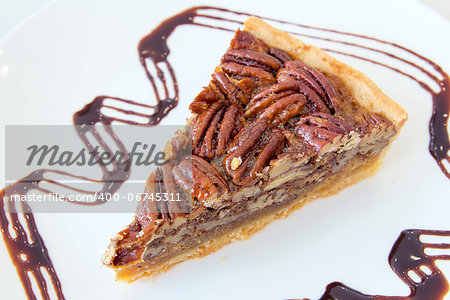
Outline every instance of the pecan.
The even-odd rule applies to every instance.
[[[251,99],[250,100],[248,105],[247,108],[266,98],[278,93],[280,93],[286,91],[293,91],[293,92],[297,91],[298,87],[298,86],[297,82],[291,81],[284,81],[286,82],[282,82],[275,84],[274,84],[265,88],[257,94]]]
[[[266,119],[271,127],[275,127],[285,123],[294,116],[298,115],[306,104],[306,100],[304,96],[300,94],[294,93],[296,94],[289,95],[277,101],[270,106],[263,112],[259,115],[258,119]]]
[[[255,88],[255,84],[253,80],[249,78],[242,78],[242,79],[236,82],[236,87],[242,91],[246,98],[246,99],[250,99]]]
[[[171,222],[176,218],[180,216],[184,216],[189,208],[186,202],[180,201],[167,201],[167,199],[171,199],[171,197],[177,197],[179,192],[172,173],[172,166],[170,161],[161,167],[158,167],[149,177],[146,184],[146,191],[147,197],[139,202],[136,216],[139,223],[143,225],[150,224],[157,220],[169,221]],[[161,197],[160,201],[156,200]]]
[[[242,112],[238,107],[234,106],[230,106],[227,110],[225,114],[219,129],[217,136],[217,140],[216,155],[219,156],[224,154],[230,140],[241,130],[243,126],[242,119]]]
[[[189,105],[189,109],[192,113],[199,114],[208,108],[209,104],[205,102],[201,101],[195,101],[195,100]]]
[[[276,82],[275,78],[271,73],[260,68],[249,66],[242,65],[237,63],[229,62],[231,63],[222,63],[221,66],[224,71],[228,74],[235,77],[240,78],[245,77],[249,77],[255,80],[258,85],[266,85],[271,84]]]
[[[281,49],[277,48],[270,48],[269,51],[270,54],[276,58],[281,62],[284,64],[285,63],[292,60],[292,59],[288,53]]]
[[[297,81],[299,90],[299,92],[306,96],[308,100],[307,105],[308,109],[312,112],[319,112],[330,113],[329,109],[327,107],[320,97],[311,89],[300,81]]]
[[[288,90],[277,93],[274,93],[269,95],[264,98],[259,98],[256,100],[252,100],[256,98],[253,98],[247,107],[245,114],[246,117],[254,117],[258,116],[262,112],[274,103],[278,102],[277,101],[293,94],[295,94],[295,92],[291,90]]]
[[[227,107],[223,107],[217,111],[205,130],[202,142],[194,149],[193,153],[201,157],[211,159],[216,156],[220,156],[225,153],[226,148],[230,140],[239,132],[242,127],[242,113],[240,107],[234,105]]]
[[[277,75],[277,80],[281,82],[286,81],[292,79],[301,81],[304,83],[315,92],[319,95],[321,99],[325,99],[325,95],[321,87],[315,80],[305,69],[299,68],[294,68],[286,67],[284,68],[279,70],[278,74]]]
[[[285,91],[291,91],[300,93],[306,97],[307,101],[306,105],[311,113],[312,112],[316,111],[329,113],[329,110],[317,94],[311,89],[300,81],[291,79],[283,80],[264,89],[253,97],[249,102],[249,115],[254,115],[253,106],[258,102],[269,97],[274,96],[274,94],[279,93]],[[266,105],[264,101],[263,103],[257,105]]]
[[[206,201],[208,198],[217,197],[227,192],[228,188],[228,183],[216,169],[206,161],[201,158],[194,155],[190,155],[185,157],[179,164],[173,168],[173,177],[180,188],[193,197],[202,202]]]
[[[188,136],[182,133],[177,133],[177,135],[171,140],[170,145],[169,155],[170,159],[174,160],[179,159],[184,156],[191,152],[191,141]]]
[[[249,101],[246,95],[249,93],[244,93],[241,89],[234,84],[223,71],[217,70],[212,76],[214,83],[218,88],[225,96],[228,100],[230,104],[245,104]]]
[[[305,97],[302,95],[297,93],[298,87],[298,83],[291,80],[275,84],[268,87],[264,89],[253,97],[249,102],[246,108],[245,117],[255,117],[265,113],[266,116],[270,114],[269,110],[266,114],[264,111],[272,107],[271,111],[276,108],[279,114],[282,103],[288,104],[292,104],[291,100],[296,99],[296,109],[290,111],[293,113],[289,113],[289,118],[286,119],[286,121],[290,118],[294,116],[299,113],[305,104]],[[289,97],[290,101],[286,100],[278,104],[277,103],[283,99]],[[294,115],[294,111],[296,112]]]
[[[366,134],[370,132],[374,127],[388,126],[393,125],[391,121],[375,113],[369,112],[368,112],[354,116],[357,123],[357,127],[358,131],[364,134]]]
[[[321,72],[314,68],[298,60],[294,60],[285,63],[285,68],[281,69],[277,76],[277,80],[282,81],[291,78],[301,81],[318,94],[323,102],[327,105],[328,109],[333,113],[337,110],[340,105],[340,101],[338,97],[338,94],[334,86]]]
[[[281,66],[279,60],[266,53],[263,53],[248,49],[231,49],[226,52],[222,58],[222,63],[232,62],[247,66],[250,66],[263,69],[269,72],[273,72],[278,70]]]
[[[295,131],[296,135],[300,137],[306,144],[316,152],[318,152],[327,144],[334,141],[333,140],[337,137],[348,133],[354,129],[351,126],[342,120],[329,114],[323,113],[314,113],[302,116],[296,124]]]
[[[238,30],[235,35],[234,39],[231,42],[230,47],[233,49],[248,49],[255,50],[255,51],[267,53],[269,50],[266,44],[260,40],[256,38],[251,34],[245,31],[242,31]]]
[[[203,88],[203,89],[189,106],[190,111],[198,114],[202,112],[212,103],[216,102],[220,100],[220,98],[217,92],[209,86]]]
[[[209,85],[208,87],[204,87],[202,91],[199,93],[195,99],[197,101],[203,101],[209,103],[211,103],[219,101],[219,96]]]
[[[209,125],[212,119],[216,113],[222,106],[222,104],[218,102],[216,102],[209,106],[207,110],[204,110],[201,114],[196,117],[192,124],[191,132],[192,136],[192,147],[195,148],[198,146],[204,133]]]
[[[273,74],[281,67],[280,61],[274,57],[264,52],[260,52],[249,49],[229,49],[222,58],[221,63],[221,67],[226,73],[235,78],[241,78],[248,77],[252,78],[258,86],[274,83],[276,81]]]
[[[288,53],[281,49],[273,47],[274,48],[269,48],[264,42],[258,39],[251,34],[247,32],[238,30],[235,35],[234,39],[231,41],[230,48],[233,49],[244,49],[253,50],[257,52],[263,53],[267,53],[279,60],[282,64],[288,61],[293,60]]]
[[[279,130],[275,129],[267,131],[268,125],[266,119],[259,119],[243,128],[235,137],[233,141],[228,148],[228,154],[224,157],[223,164],[225,170],[233,179],[233,183],[240,186],[247,186],[255,184],[259,180],[258,173],[269,164],[271,159],[279,154],[284,149],[284,134]]]
[[[207,129],[204,135],[202,143],[200,143],[198,147],[194,149],[193,153],[198,156],[203,157],[213,158],[215,155],[215,151],[213,143],[215,142],[215,138],[216,128],[219,127],[219,124],[222,119],[224,112],[224,108],[220,108],[222,109],[218,110],[208,125]]]

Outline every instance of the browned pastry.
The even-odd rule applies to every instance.
[[[119,280],[132,281],[142,276],[150,276],[166,270],[173,265],[187,259],[206,255],[235,240],[245,239],[275,218],[287,216],[291,211],[316,198],[331,195],[373,173],[386,149],[407,119],[407,113],[388,97],[364,74],[336,60],[321,50],[272,27],[253,16],[246,21],[243,31],[238,31],[215,71],[210,82],[189,106],[193,114],[185,131],[174,138],[168,151],[172,156],[169,163],[155,170],[147,180],[146,193],[180,194],[185,201],[180,203],[147,199],[139,204],[135,220],[113,239],[103,259],[104,264],[114,269]],[[187,142],[192,144],[192,154],[181,157],[173,155]]]

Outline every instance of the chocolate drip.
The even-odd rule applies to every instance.
[[[31,210],[25,202],[21,203],[25,218],[26,224],[22,224],[19,219],[17,213],[9,213],[9,221],[4,208],[5,189],[0,192],[2,201],[0,209],[0,221],[1,231],[12,261],[16,268],[19,277],[24,288],[26,294],[29,299],[37,299],[32,287],[31,280],[35,279],[42,299],[49,299],[47,283],[51,284],[59,300],[60,299],[65,299],[62,290],[60,281],[56,273],[44,242],[38,230]],[[21,190],[21,194],[25,194],[35,184],[32,183],[24,185],[25,189]],[[46,282],[44,275],[46,271],[52,282]],[[9,232],[8,225],[11,225],[14,236]],[[8,209],[12,209],[10,201]],[[18,181],[17,186],[22,185]],[[24,229],[28,227],[28,233]]]
[[[170,50],[166,42],[179,25],[191,25],[226,31],[235,31],[226,27],[226,24],[243,24],[243,22],[232,18],[208,15],[208,11],[227,13],[239,17],[247,17],[251,14],[219,8],[202,6],[190,8],[164,21],[140,42],[138,47],[139,57],[155,94],[156,105],[149,105],[116,97],[98,96],[73,116],[74,125],[94,125],[98,123],[109,125],[115,122],[143,126],[155,126],[178,104],[178,86],[174,71],[168,60]],[[27,274],[35,275],[42,298],[48,299],[48,289],[41,272],[44,268],[51,278],[51,283],[59,299],[64,299],[61,286],[42,238],[39,234],[30,207],[25,203],[21,203],[33,243],[27,243],[27,234],[19,220],[17,213],[5,211],[5,205],[12,208],[8,198],[14,194],[22,195],[31,190],[49,191],[40,187],[39,182],[44,181],[80,192],[93,193],[69,187],[57,182],[45,178],[45,173],[55,173],[92,182],[100,181],[54,170],[38,170],[0,192],[0,219],[1,231],[8,250],[29,299],[37,299]],[[413,66],[438,84],[440,91],[434,92],[429,86],[407,73],[377,61],[351,54],[328,49],[330,51],[368,61],[393,70],[415,81],[433,96],[433,111],[430,121],[429,129],[431,138],[429,148],[432,155],[446,176],[450,178],[450,174],[443,164],[443,160],[449,160],[450,141],[446,127],[450,110],[449,78],[442,68],[430,60],[408,49],[393,43],[370,37],[328,29],[308,26],[284,21],[261,17],[266,20],[324,32],[330,32],[370,40],[395,47],[413,55],[434,68],[443,79],[440,79],[416,64],[388,52],[353,43],[314,36],[309,36],[296,31],[293,34],[349,45],[380,53]],[[111,171],[103,167],[102,192],[114,193],[128,177],[129,173],[116,164]],[[377,296],[365,296],[339,283],[334,283],[326,289],[330,299],[342,299],[337,297],[341,293],[347,293],[345,299],[426,299],[422,298],[376,298]],[[82,141],[91,152],[92,148],[85,135],[91,132],[106,152],[111,150],[93,126],[77,126],[77,133]],[[123,118],[107,116],[101,112],[104,108],[112,110],[127,116],[144,118],[146,122],[139,122]],[[153,109],[152,115],[116,107],[108,101],[124,103],[138,108]],[[112,138],[122,152],[126,153],[124,145],[109,126],[105,126],[106,131]],[[198,22],[196,17],[218,21],[224,21],[224,27]],[[159,91],[155,81],[160,80],[163,90]],[[11,224],[16,233],[13,236],[7,227]],[[103,201],[96,201],[90,205],[100,205]],[[150,68],[155,70],[156,77],[152,76]],[[171,83],[167,83],[167,78],[171,78]],[[166,75],[163,70],[162,65],[167,71]]]
[[[327,286],[325,293],[319,300],[335,300],[339,299],[348,300],[401,300],[442,300],[449,290],[449,285],[446,278],[439,268],[435,264],[436,260],[450,260],[450,255],[440,255],[432,256],[425,254],[425,248],[446,249],[450,249],[450,244],[440,243],[437,244],[425,243],[420,242],[420,235],[450,236],[450,231],[412,230],[405,230],[400,235],[393,247],[389,256],[389,263],[392,269],[402,281],[408,285],[411,291],[410,295],[405,297],[370,295],[366,295],[350,288],[339,282],[334,282]],[[422,281],[416,282],[407,274],[411,271],[415,272]],[[427,267],[428,271],[423,270]]]

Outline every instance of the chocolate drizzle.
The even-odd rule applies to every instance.
[[[112,152],[94,126],[85,126],[98,124],[109,125],[115,122],[141,126],[155,126],[178,104],[179,92],[174,70],[168,60],[170,52],[167,40],[179,25],[191,25],[205,27],[212,29],[234,32],[236,26],[244,23],[238,18],[251,16],[249,14],[220,8],[203,6],[190,8],[165,20],[148,35],[142,39],[138,46],[139,58],[155,94],[156,105],[149,105],[130,100],[115,97],[99,96],[74,115],[73,120],[80,138],[90,152],[92,148],[86,136],[90,132],[106,151]],[[38,170],[2,190],[0,194],[0,222],[2,235],[12,260],[29,299],[37,299],[32,287],[29,276],[35,277],[42,299],[49,299],[47,284],[42,272],[46,271],[51,279],[51,283],[58,299],[64,299],[60,283],[43,240],[39,233],[30,208],[26,203],[21,203],[25,218],[27,231],[8,200],[11,195],[16,194],[22,195],[32,190],[52,192],[41,187],[39,183],[43,181],[80,192],[94,193],[80,190],[46,178],[45,174],[54,173],[91,182],[103,182],[102,192],[114,193],[129,176],[129,171],[114,163],[112,171],[102,167],[103,176],[101,181],[54,170]],[[434,69],[442,79],[429,72],[424,68],[412,62],[388,52],[358,44],[296,32],[290,32],[293,34],[356,47],[382,54],[412,66],[438,84],[440,90],[436,92],[425,83],[405,72],[381,62],[349,53],[328,49],[324,49],[332,52],[357,58],[388,68],[413,80],[433,96],[433,112],[429,123],[430,139],[429,150],[445,175],[450,179],[450,173],[442,162],[449,159],[450,142],[446,126],[450,112],[449,76],[436,63],[408,49],[393,43],[366,36],[261,17],[268,21],[296,26],[300,29],[310,29],[374,41],[380,44],[386,44],[411,54]],[[424,231],[404,231],[391,252],[391,268],[411,287],[412,293],[410,297],[387,297],[363,295],[339,283],[333,283],[327,287],[327,291],[321,299],[439,299],[448,289],[448,283],[434,264],[434,259],[424,255],[420,256],[423,262],[436,272],[428,282],[439,283],[439,288],[429,288],[430,284],[413,284],[402,271],[414,267],[416,262],[404,257],[410,257],[411,251],[423,250],[423,245],[416,238],[421,233],[430,234]],[[105,126],[106,131],[122,152],[126,153],[124,145],[109,126]],[[104,108],[118,113],[124,117],[112,117],[103,113]],[[222,27],[201,22],[206,20],[223,23]],[[422,293],[427,290],[437,293],[425,298]],[[129,110],[113,104],[124,104],[134,108]],[[231,14],[234,18],[217,16],[217,13]],[[137,117],[146,121],[141,122],[125,117]],[[139,109],[152,110],[153,114],[143,113]],[[448,232],[434,232],[438,235],[448,235]],[[102,201],[98,200],[90,205],[100,205]],[[162,91],[158,89],[157,81],[159,81]],[[226,28],[231,24],[234,28]]]
[[[450,231],[414,230],[405,230],[400,235],[393,247],[389,256],[389,263],[392,269],[402,281],[408,285],[411,291],[410,296],[400,297],[392,296],[394,297],[376,295],[372,296],[364,294],[350,288],[339,282],[334,282],[328,285],[324,294],[319,300],[386,300],[390,299],[417,300],[442,300],[449,290],[449,285],[447,279],[435,263],[436,260],[450,260],[450,255],[437,255],[433,256],[425,254],[425,248],[446,249],[450,249],[450,244],[440,243],[435,244],[429,243],[423,243],[419,240],[421,235],[445,236],[450,236]],[[416,282],[409,274],[413,272],[420,278],[420,282]]]
[[[64,299],[64,297],[59,279],[56,273],[43,240],[36,226],[33,214],[26,203],[24,203],[24,216],[26,224],[22,224],[19,219],[17,213],[10,213],[8,220],[4,211],[3,204],[0,213],[0,219],[1,231],[12,261],[15,266],[19,277],[23,285],[25,292],[29,299],[37,299],[32,287],[31,281],[34,279],[40,292],[41,298],[47,300],[49,297],[47,283],[51,284],[54,291],[59,299]],[[8,231],[8,224],[10,224],[15,234],[12,236]],[[44,277],[45,272],[50,278],[52,282],[47,282]],[[5,195],[5,190],[1,190],[0,196],[3,201]],[[28,233],[24,227],[28,228]]]

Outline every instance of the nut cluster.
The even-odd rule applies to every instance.
[[[303,139],[314,151],[318,152],[327,144],[332,142],[337,137],[348,133],[354,129],[344,121],[327,113],[317,112],[301,116],[296,124],[295,131],[296,135]]]
[[[188,155],[160,168],[149,177],[148,189],[152,191],[165,191],[180,190],[203,203],[213,198],[219,198],[229,190],[228,177],[235,186],[250,186],[258,183],[265,168],[284,151],[291,142],[293,136],[312,153],[318,153],[326,145],[338,137],[357,131],[362,134],[369,132],[373,127],[387,124],[387,120],[380,116],[372,113],[361,114],[356,122],[357,126],[348,124],[342,117],[336,114],[343,103],[341,95],[330,80],[321,72],[299,60],[293,60],[289,54],[280,49],[270,47],[247,32],[238,31],[216,69],[208,86],[203,89],[189,106],[195,117],[189,125],[188,134],[177,140],[173,147],[178,149],[188,141],[192,142],[192,155]],[[160,212],[155,218],[174,218],[169,205],[159,205],[154,211]]]
[[[285,138],[283,133],[278,129],[274,129],[268,130],[268,122],[264,119],[260,119],[245,126],[236,136],[228,148],[228,153],[223,160],[223,166],[226,171],[233,179],[233,183],[239,186],[246,186],[255,184],[258,180],[257,174],[267,165],[273,157],[282,152],[284,145]]]

